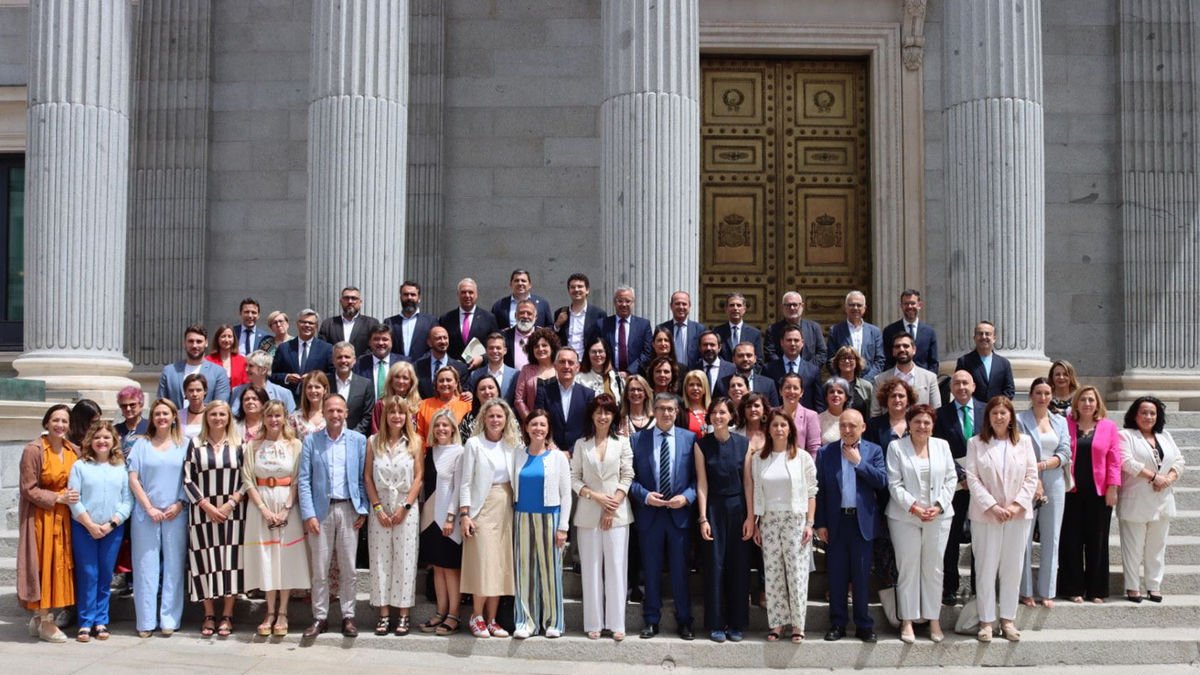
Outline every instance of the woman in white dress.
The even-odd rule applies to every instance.
[[[301,443],[288,423],[285,404],[271,400],[263,409],[263,438],[249,444],[244,454],[243,477],[251,507],[247,515],[244,551],[246,588],[263,590],[266,599],[267,615],[257,631],[259,635],[286,636],[288,631],[288,602],[291,590],[310,588],[310,569],[302,523],[295,508],[297,493],[296,480],[301,452]]]
[[[364,469],[365,485],[372,512],[369,520],[370,604],[379,608],[379,617],[375,630],[375,635],[385,635],[390,632],[402,637],[410,632],[410,609],[415,603],[415,585],[420,517],[418,503],[424,470],[423,446],[415,430],[412,413],[406,401],[399,397],[390,397],[384,404],[384,423],[380,431],[370,438]],[[398,608],[398,617],[392,622],[391,607]]]

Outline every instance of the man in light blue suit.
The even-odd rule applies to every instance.
[[[298,477],[299,512],[305,528],[312,562],[312,611],[314,622],[303,634],[309,640],[326,631],[330,596],[328,576],[332,558],[336,555],[339,567],[339,583],[343,636],[357,637],[355,621],[355,561],[359,530],[365,523],[368,511],[368,501],[363,479],[367,444],[363,435],[345,427],[347,412],[346,402],[339,394],[329,394],[322,407],[327,427],[304,438]]]
[[[194,324],[187,327],[184,338],[185,358],[164,367],[160,379],[157,390],[157,397],[171,400],[180,408],[184,407],[183,381],[186,376],[198,372],[204,377],[207,383],[206,404],[214,400],[228,401],[230,396],[230,384],[228,376],[222,367],[204,358],[208,345],[207,332],[201,324]]]
[[[690,543],[689,535],[693,522],[693,504],[696,497],[696,478],[692,450],[695,437],[690,431],[675,426],[678,403],[674,394],[660,393],[655,395],[653,406],[655,425],[633,437],[635,479],[630,486],[629,495],[634,510],[645,579],[645,595],[643,605],[644,627],[639,636],[646,640],[658,634],[662,603],[661,589],[665,547],[679,635],[685,640],[694,639],[688,581],[687,550]]]
[[[865,295],[859,291],[852,291],[845,297],[844,306],[847,321],[834,324],[830,328],[828,353],[835,353],[838,348],[845,346],[854,347],[867,363],[867,368],[862,377],[872,382],[876,376],[885,369],[885,356],[883,347],[882,332],[878,327],[863,320],[867,307]]]
[[[273,358],[264,351],[258,350],[246,357],[246,367],[248,383],[239,386],[232,391],[230,403],[232,412],[235,416],[239,414],[241,407],[241,397],[246,388],[253,386],[261,387],[266,391],[270,400],[279,401],[283,403],[289,415],[295,411],[295,401],[292,391],[269,380]]]

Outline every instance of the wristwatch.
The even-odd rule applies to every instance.
[[[412,503],[408,503],[406,502],[403,506],[404,510],[408,511],[412,509],[413,508],[413,504]]]

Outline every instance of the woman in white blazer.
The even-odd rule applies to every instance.
[[[1019,432],[1012,403],[1005,396],[995,396],[987,403],[984,416],[987,421],[978,435],[969,440],[964,466],[971,499],[968,513],[972,526],[972,543],[977,576],[976,587],[980,626],[977,637],[980,642],[991,642],[998,603],[1000,626],[1004,637],[1015,642],[1021,637],[1013,622],[1017,607],[1022,558],[1033,513],[1032,501],[1037,485],[1037,460],[1030,439]],[[997,576],[1000,587],[998,596],[996,590]]]
[[[1126,413],[1120,440],[1123,479],[1117,506],[1126,595],[1132,602],[1142,602],[1141,588],[1146,590],[1146,598],[1153,602],[1162,602],[1160,590],[1164,571],[1165,551],[1170,519],[1175,515],[1175,502],[1172,487],[1184,470],[1184,460],[1180,450],[1169,433],[1165,432],[1165,407],[1161,400],[1149,395],[1136,399]]]
[[[602,630],[610,630],[614,641],[622,641],[625,636],[625,613],[628,573],[629,528],[634,519],[626,496],[634,477],[632,450],[628,438],[617,433],[621,423],[619,408],[614,397],[606,393],[596,396],[588,405],[584,434],[575,444],[570,463],[572,488],[578,496],[574,518],[579,544],[583,599],[584,629],[589,639],[599,639]]]
[[[464,447],[458,512],[464,539],[460,592],[473,594],[473,614],[469,624],[472,633],[476,638],[508,637],[508,633],[496,622],[500,596],[513,594],[515,585],[513,551],[514,458],[523,445],[515,414],[503,399],[494,399],[483,404],[476,432]]]
[[[886,456],[890,498],[886,511],[891,539],[895,550],[899,572],[896,591],[901,640],[910,644],[914,642],[913,621],[919,619],[929,620],[931,640],[936,643],[944,639],[939,619],[943,584],[943,557],[954,512],[952,503],[957,484],[954,459],[948,443],[932,436],[937,411],[929,404],[917,404],[905,414],[909,435],[889,443]]]
[[[1067,487],[1067,479],[1071,454],[1070,432],[1065,418],[1052,410],[1053,390],[1049,380],[1040,377],[1033,380],[1030,389],[1031,409],[1018,413],[1017,418],[1022,434],[1028,436],[1037,457],[1039,479],[1034,499],[1040,543],[1040,562],[1035,590],[1032,567],[1033,529],[1031,526],[1026,546],[1019,594],[1024,605],[1031,606],[1041,605],[1052,609],[1057,592],[1058,546],[1063,518]]]

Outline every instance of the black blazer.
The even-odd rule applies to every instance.
[[[585,345],[596,335],[600,333],[600,324],[607,315],[605,311],[593,303],[589,302],[585,311],[583,341]],[[561,345],[565,346],[569,344],[568,338],[570,322],[569,318],[570,306],[565,306],[557,309],[553,312],[554,318],[565,311],[568,315],[568,319],[561,327],[556,330]],[[579,354],[580,359],[586,358],[584,354]]]
[[[331,344],[315,336],[310,347],[308,359],[302,372],[299,363],[300,338],[296,337],[278,346],[273,359],[271,381],[277,384],[291,389],[297,403],[301,400],[300,383],[293,386],[287,385],[285,381],[288,374],[303,374],[316,370],[322,371],[331,377],[333,372],[332,356],[333,352]]]
[[[418,311],[415,317],[415,323],[412,338],[412,345],[405,345],[403,341],[403,333],[402,326],[403,316],[399,314],[388,317],[382,322],[390,328],[392,335],[392,349],[394,353],[401,354],[414,361],[425,355],[429,351],[428,340],[429,331],[436,323],[434,317]]]
[[[956,363],[955,370],[965,370],[971,373],[975,383],[975,398],[985,403],[993,397],[999,395],[1012,399],[1015,394],[1015,386],[1010,362],[1006,358],[993,351],[992,358],[991,375],[989,379],[981,358],[977,351],[973,350],[959,357]]]
[[[699,348],[699,335],[707,329],[704,325],[695,321],[689,320],[686,322],[687,330],[687,354],[676,354],[676,358],[682,368],[690,364],[700,359]],[[654,329],[665,328],[674,336],[674,329],[675,321],[672,319],[661,323]]]
[[[369,352],[358,359],[352,369],[352,373],[365,378],[369,381],[374,382],[374,355]],[[396,353],[389,353],[386,368],[388,369],[400,362],[411,362],[408,358]]]
[[[693,363],[689,370],[699,370],[705,373],[705,376],[710,378],[709,386],[712,393],[716,395],[721,381],[725,380],[736,372],[735,366],[730,362],[719,357],[716,363],[717,371],[715,374],[715,379],[709,376],[708,365],[702,360]]]
[[[952,398],[938,409],[934,427],[933,436],[945,440],[949,445],[954,459],[960,459],[966,457],[967,447],[967,442],[964,437],[958,411],[958,403]],[[984,415],[986,404],[972,398],[973,412],[974,435],[977,435],[985,422]],[[965,473],[961,466],[956,463],[956,471],[959,481],[965,479]]]
[[[350,336],[346,338],[340,315],[326,318],[322,322],[318,331],[318,337],[333,345],[344,340],[354,345],[357,357],[369,352],[369,332],[374,326],[379,324],[378,319],[360,314],[357,318]]]
[[[915,346],[914,362],[920,367],[930,371],[937,375],[939,364],[937,334],[933,327],[922,320],[917,323],[917,334],[915,338]],[[904,321],[900,320],[886,326],[883,330],[883,345],[885,357],[885,370],[893,368],[895,363],[892,353],[892,341],[895,336],[907,331]]]
[[[777,407],[781,405],[781,402],[776,385],[770,378],[760,374],[756,374],[752,376],[751,392],[762,394],[767,398],[768,402],[771,407]],[[714,394],[720,396],[728,396],[728,386],[731,375],[721,379],[718,383]]]
[[[512,302],[512,296],[510,294],[498,300],[492,305],[491,310],[496,323],[500,330],[507,329],[512,325],[509,318]],[[542,297],[531,293],[529,299],[534,302],[537,307],[535,321],[535,326],[552,326],[553,322],[549,301]]]
[[[801,318],[800,326],[804,342],[804,346],[801,353],[801,357],[820,368],[825,367],[828,357],[826,344],[821,326],[813,320]],[[782,358],[782,348],[779,344],[784,330],[790,323],[781,319],[770,326],[764,339],[764,350],[766,354],[766,361],[770,362]]]
[[[561,393],[557,377],[545,381],[544,386],[538,387],[534,407],[544,409],[550,414],[550,425],[555,445],[569,454],[573,451],[575,443],[583,434],[586,416],[586,408],[595,396],[594,391],[588,387],[576,384],[572,387],[570,411],[563,411]]]
[[[648,320],[642,317],[631,315],[628,320],[626,334],[628,363],[625,372],[631,374],[637,374],[643,365],[649,361],[652,350],[652,337],[653,331]],[[618,367],[617,337],[618,317],[614,315],[608,315],[599,323],[599,333],[609,344],[611,348],[614,368]],[[581,360],[585,359],[587,355],[580,355]]]
[[[431,371],[433,361],[431,352],[426,354],[412,363],[418,379],[418,391],[422,399],[432,397],[435,393],[433,375]],[[468,370],[466,364],[459,360],[453,358],[447,353],[445,357],[445,365],[457,369],[459,376],[460,388],[467,383]]]
[[[740,342],[752,342],[755,347],[756,359],[758,363],[765,363],[762,333],[756,328],[743,320],[740,330]],[[720,337],[720,357],[725,360],[731,361],[733,357],[733,352],[736,345],[732,339],[732,328],[728,322],[724,322],[711,329]]]
[[[801,404],[808,409],[816,411],[817,400],[824,400],[820,379],[820,367],[803,360],[802,355],[798,365],[797,374],[801,376],[803,390]],[[777,388],[781,388],[783,378],[787,374],[785,362],[782,358],[768,364],[760,373],[769,378],[775,383]]]
[[[375,391],[372,380],[352,373],[349,394],[346,401],[347,409],[346,428],[352,429],[366,436],[370,436],[371,417],[376,400]],[[331,379],[331,391],[336,392],[337,386],[335,374]]]
[[[456,307],[441,316],[439,324],[449,332],[449,344],[448,353],[455,358],[461,358],[463,350],[471,338],[478,339],[482,344],[488,334],[499,331],[494,317],[491,313],[477,306],[473,310],[471,325],[467,341],[464,341],[461,332],[461,317],[460,308]]]

